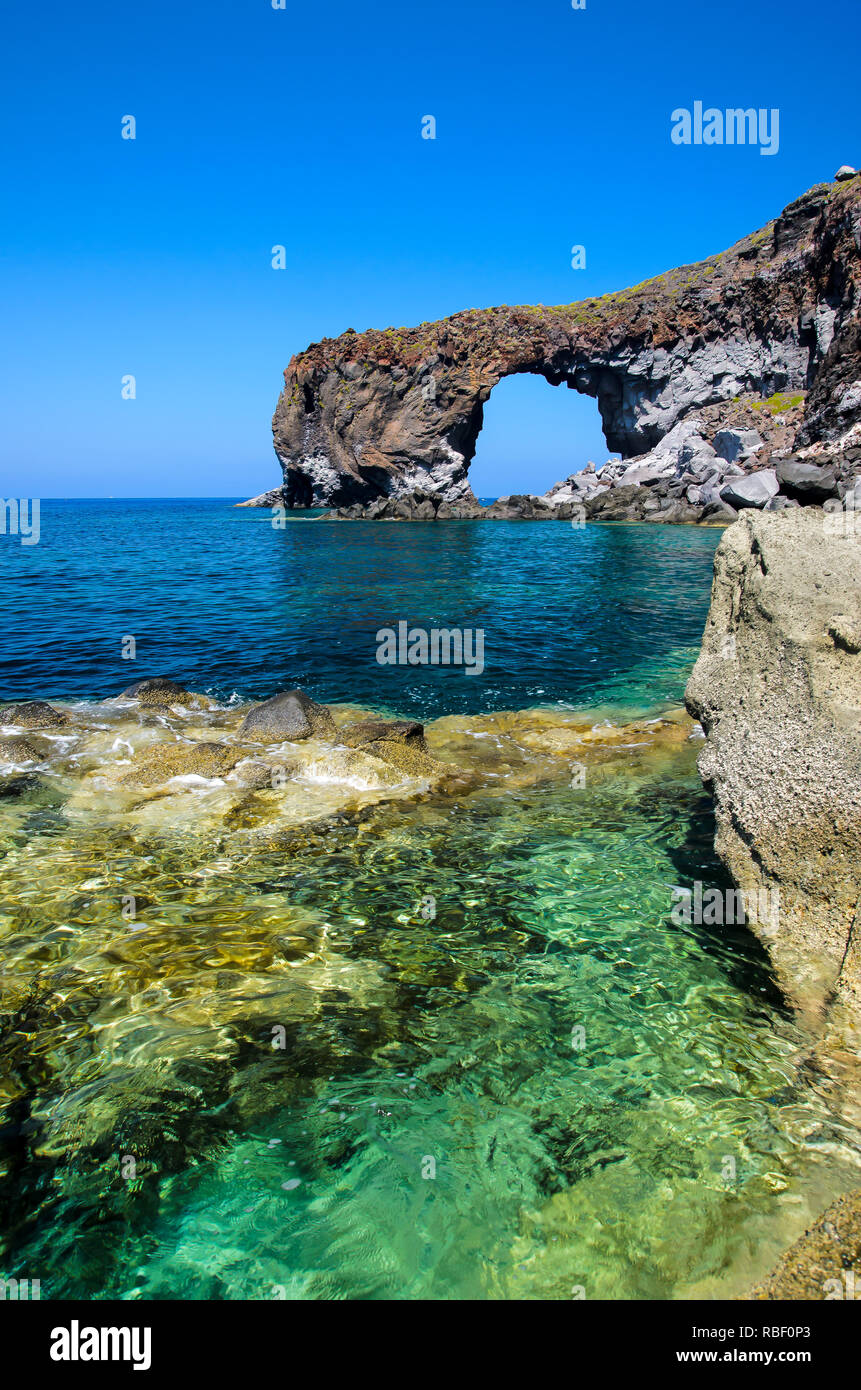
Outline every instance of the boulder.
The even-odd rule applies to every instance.
[[[253,791],[274,787],[275,772],[293,775],[297,769],[292,765],[288,768],[282,764],[272,765],[252,759],[244,759],[235,765],[231,772],[230,780],[238,782],[245,789]]]
[[[298,741],[314,736],[326,738],[332,736],[336,730],[334,721],[326,706],[317,703],[301,690],[295,689],[277,695],[255,707],[245,716],[240,729],[240,733],[261,742],[274,743],[285,740]]]
[[[40,756],[37,750],[26,739],[18,739],[0,738],[0,762],[10,764],[17,765],[29,762],[40,762]]]
[[[160,745],[148,749],[134,760],[133,767],[126,772],[121,779],[123,784],[144,787],[162,785],[174,777],[197,776],[208,779],[224,777],[243,755],[240,749],[216,742],[201,742],[187,743],[179,741],[172,744]]]
[[[855,177],[857,172],[852,166],[846,165],[842,165],[837,171],[835,175],[835,181],[847,181]]]
[[[526,520],[549,519],[555,515],[555,509],[540,497],[529,495],[516,494],[499,498],[486,509],[484,515],[486,519]]]
[[[346,727],[340,731],[340,738],[348,747],[360,749],[379,758],[405,775],[415,777],[431,777],[441,772],[441,765],[428,754],[423,725],[413,721],[370,719]]]
[[[737,509],[750,508],[762,509],[780,489],[774,469],[764,469],[738,478],[733,478],[720,490],[720,498]]]
[[[134,698],[144,707],[167,708],[171,706],[190,707],[199,706],[201,702],[208,703],[205,697],[194,694],[169,678],[158,677],[139,680],[121,692],[121,698]]]
[[[620,485],[604,491],[589,498],[586,504],[587,518],[599,521],[637,520],[642,517],[644,505],[650,498],[649,491],[636,485]]]
[[[731,505],[719,497],[707,504],[704,509],[700,518],[701,522],[712,524],[730,524],[738,518],[738,511]]]
[[[425,748],[424,726],[416,721],[408,721],[377,719],[367,719],[343,727],[340,731],[340,741],[349,747],[362,747],[371,742],[390,741],[405,744],[409,743],[421,748]]]
[[[830,498],[835,498],[839,495],[836,469],[830,466],[823,466],[789,457],[778,460],[776,466],[776,475],[781,490],[787,497],[795,499],[803,505],[820,505]]]
[[[286,507],[286,496],[282,488],[274,488],[250,499],[234,504],[237,507],[273,508],[278,507]]]
[[[30,729],[61,727],[70,723],[68,716],[56,710],[46,702],[35,700],[7,708],[0,713],[0,724],[12,725],[23,728]]]
[[[756,430],[728,429],[723,429],[716,434],[713,442],[715,450],[718,456],[730,463],[737,463],[741,460],[749,458],[760,450],[763,446],[764,442]]]

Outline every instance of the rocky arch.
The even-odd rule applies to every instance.
[[[855,181],[818,186],[789,206],[774,222],[706,261],[669,272],[632,289],[565,306],[505,306],[462,313],[412,328],[348,332],[315,344],[291,360],[273,421],[274,444],[283,472],[287,506],[345,506],[422,491],[453,505],[474,502],[468,476],[487,400],[500,379],[515,373],[532,373],[596,398],[608,448],[628,459],[650,450],[686,415],[734,397],[815,388],[824,356],[858,309],[860,183]]]

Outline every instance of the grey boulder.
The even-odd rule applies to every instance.
[[[714,449],[720,457],[731,463],[736,463],[741,459],[747,459],[759,451],[763,446],[763,441],[756,430],[742,430],[727,428],[718,432],[714,439]]]
[[[314,736],[324,737],[334,734],[336,726],[326,706],[317,703],[301,690],[295,689],[277,695],[252,709],[244,718],[239,732],[262,742],[278,742],[284,740],[298,741]]]
[[[777,463],[776,473],[782,492],[804,504],[820,504],[830,498],[838,496],[837,476],[834,467],[817,465],[792,458],[784,458]]]
[[[720,498],[736,509],[749,508],[762,509],[779,492],[779,485],[775,471],[771,469],[764,469],[738,478],[734,478],[721,489]]]

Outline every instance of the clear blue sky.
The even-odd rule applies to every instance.
[[[729,0],[706,6],[687,0],[589,0],[583,12],[564,0],[453,0],[271,5],[271,0],[86,0],[7,5],[0,24],[2,128],[3,428],[0,488],[5,496],[251,495],[281,480],[268,431],[284,368],[293,352],[348,327],[401,326],[492,303],[565,302],[617,288],[722,249],[845,162],[861,163],[857,96],[858,0]],[[488,405],[473,482],[480,495],[544,486],[591,458],[606,458],[595,403],[535,379],[503,381]],[[670,112],[700,99],[707,105],[780,108],[780,152],[767,158],[751,147],[676,147],[670,140]],[[119,381],[129,372],[137,379],[137,400],[122,401]],[[420,139],[420,120],[429,113],[437,119],[437,140]],[[287,246],[287,270],[271,269],[271,246]],[[120,139],[122,116],[136,116],[137,140]],[[570,268],[572,244],[587,248],[587,269]]]

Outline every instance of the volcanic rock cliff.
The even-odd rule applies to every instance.
[[[861,177],[844,178],[809,190],[767,226],[705,261],[668,272],[631,289],[561,307],[525,306],[470,310],[413,328],[348,332],[312,345],[290,361],[273,422],[275,448],[283,468],[284,486],[256,502],[282,501],[289,507],[366,507],[421,494],[426,516],[473,515],[479,511],[467,477],[490,392],[504,376],[529,372],[597,398],[608,446],[626,461],[659,448],[670,431],[705,414],[706,424],[763,425],[759,444],[786,453],[788,446],[861,445],[861,339],[858,316],[861,269]],[[791,431],[775,432],[792,408]],[[619,464],[613,476],[592,481],[619,484]],[[758,407],[778,400],[778,410]]]

